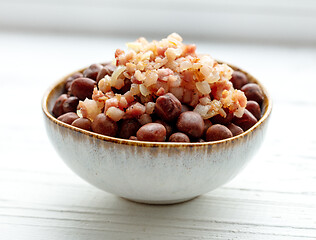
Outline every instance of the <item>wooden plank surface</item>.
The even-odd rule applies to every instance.
[[[261,80],[270,91],[274,101],[274,107],[268,133],[261,149],[248,166],[233,181],[218,189],[186,203],[167,206],[153,206],[134,203],[101,191],[86,183],[69,170],[55,152],[48,140],[43,124],[40,102],[45,89],[53,82],[67,73],[92,63],[112,59],[113,48],[124,47],[125,42],[135,39],[98,38],[74,36],[59,36],[9,33],[1,32],[0,37],[1,114],[0,128],[0,240],[20,239],[45,240],[62,239],[258,239],[316,239],[316,132],[314,124],[316,116],[315,82],[316,48],[300,46],[281,46],[247,45],[212,42],[198,42],[198,51],[211,53],[215,57],[232,63],[246,69]]]

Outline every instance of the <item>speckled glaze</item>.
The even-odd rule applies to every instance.
[[[245,166],[259,148],[263,140],[272,108],[271,100],[265,88],[253,77],[240,69],[230,65],[233,69],[243,71],[252,82],[258,83],[264,91],[265,97],[263,105],[263,117],[252,128],[240,135],[226,140],[202,143],[158,143],[135,141],[109,137],[77,128],[64,123],[52,116],[51,112],[54,103],[58,96],[63,92],[65,80],[70,74],[57,82],[47,91],[42,100],[42,105],[47,133],[57,152],[68,166],[83,179],[95,186],[107,192],[138,202],[154,204],[168,204],[182,202],[208,192],[226,183],[236,176]]]

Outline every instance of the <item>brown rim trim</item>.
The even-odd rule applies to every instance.
[[[265,97],[264,104],[266,104],[265,111],[263,115],[259,121],[253,126],[249,129],[243,133],[234,137],[227,139],[216,141],[211,142],[195,143],[181,143],[159,142],[151,142],[130,140],[107,136],[85,130],[78,128],[62,122],[58,120],[49,112],[48,107],[48,101],[54,89],[59,86],[62,85],[69,76],[76,72],[82,72],[85,68],[79,70],[67,75],[56,82],[48,88],[44,95],[42,99],[42,109],[47,118],[58,125],[95,138],[106,141],[115,143],[135,146],[152,147],[189,147],[208,146],[215,145],[223,143],[228,143],[240,139],[244,137],[259,127],[262,123],[266,121],[270,114],[272,110],[272,102],[271,98],[266,89],[260,82],[251,75],[238,67],[228,64],[231,67],[235,70],[241,71],[246,74],[250,81],[256,83],[260,86],[264,93]]]

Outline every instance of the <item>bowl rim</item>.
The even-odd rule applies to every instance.
[[[67,75],[61,78],[55,82],[48,88],[43,96],[42,101],[42,110],[45,116],[51,121],[56,124],[60,126],[100,140],[120,144],[130,145],[134,146],[151,147],[188,147],[211,146],[231,142],[235,140],[243,138],[252,132],[259,127],[262,123],[266,121],[270,115],[272,110],[272,100],[268,92],[264,86],[255,78],[247,72],[240,68],[222,61],[217,61],[220,63],[224,63],[231,67],[235,71],[237,70],[245,73],[249,80],[253,83],[257,83],[260,87],[265,95],[264,102],[266,106],[264,112],[262,116],[256,124],[246,131],[241,134],[235,136],[230,138],[216,141],[206,142],[193,142],[188,143],[178,142],[158,142],[142,141],[125,139],[114,137],[107,136],[90,131],[75,127],[71,125],[65,123],[59,120],[52,115],[48,109],[48,101],[53,93],[53,90],[59,86],[65,83],[66,79],[73,74],[77,72],[82,72],[88,67],[82,68]]]

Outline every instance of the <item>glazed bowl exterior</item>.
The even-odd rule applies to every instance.
[[[263,90],[265,97],[262,110],[264,115],[254,126],[242,134],[229,139],[214,142],[196,143],[159,143],[129,140],[106,136],[80,129],[64,123],[56,119],[51,113],[54,104],[59,95],[63,93],[65,81],[70,74],[58,81],[48,89],[42,100],[42,106],[47,133],[50,140],[60,156],[68,166],[72,170],[83,179],[102,190],[138,202],[156,204],[167,204],[181,202],[188,200],[215,189],[231,180],[243,169],[259,148],[263,141],[272,107],[271,100],[265,88],[254,77],[243,71],[251,81],[259,84]],[[235,70],[242,70],[230,65]]]

